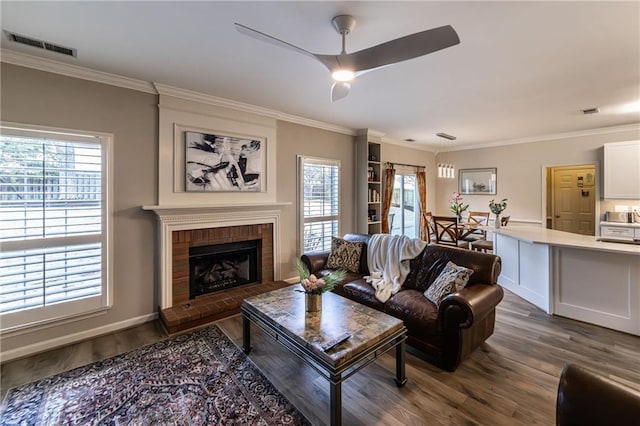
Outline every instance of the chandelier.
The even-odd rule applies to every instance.
[[[453,164],[443,163],[438,163],[438,171],[437,178],[455,179],[455,167]],[[456,140],[456,137],[445,133],[440,132],[435,135],[444,139],[445,139],[444,145],[445,151],[445,155],[448,151],[448,144]]]

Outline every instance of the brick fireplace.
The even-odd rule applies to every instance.
[[[282,287],[289,284],[280,281],[279,267],[280,259],[278,238],[280,217],[280,210],[272,210],[274,205],[262,205],[227,207],[183,207],[177,208],[154,206],[145,208],[155,211],[159,219],[160,259],[159,270],[160,274],[159,297],[160,318],[170,334],[219,319],[239,312],[241,303],[244,298]],[[257,241],[258,253],[259,282],[251,283],[198,296],[190,299],[189,294],[190,273],[189,260],[189,250],[194,248],[247,241]]]
[[[189,285],[190,281],[189,254],[190,248],[256,240],[260,242],[258,252],[258,257],[262,275],[262,282],[274,281],[273,258],[273,225],[268,224],[244,225],[192,230],[174,231],[172,235],[172,261],[173,265],[172,294],[172,305],[184,303],[189,301]],[[215,296],[215,292],[211,296]]]

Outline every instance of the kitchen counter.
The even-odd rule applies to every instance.
[[[492,233],[511,237],[534,244],[544,244],[552,246],[565,247],[571,247],[584,249],[640,255],[640,244],[611,242],[598,241],[596,236],[588,236],[543,228],[538,226],[518,225],[510,226],[499,228],[487,227],[483,228]],[[640,228],[640,223],[628,224],[622,224],[613,222],[609,223],[602,222],[603,224],[628,226],[633,225]]]
[[[493,233],[494,252],[502,258],[502,272],[498,279],[499,284],[549,313],[587,322],[640,336],[640,245],[612,242],[597,241],[597,237],[580,235],[533,226],[513,224],[499,229],[485,227]]]
[[[613,222],[601,221],[599,225],[618,226],[623,227],[640,228],[640,223],[638,222],[629,223],[619,222]]]

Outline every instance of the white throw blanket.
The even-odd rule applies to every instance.
[[[382,302],[386,302],[391,296],[397,293],[400,289],[409,272],[409,261],[421,253],[427,243],[419,239],[412,239],[403,235],[373,234],[368,243],[368,247],[367,258],[369,270],[371,275],[364,278],[376,289],[376,298]]]

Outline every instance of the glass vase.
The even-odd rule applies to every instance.
[[[321,311],[322,307],[322,294],[305,293],[305,312],[317,312]]]

